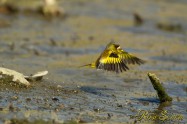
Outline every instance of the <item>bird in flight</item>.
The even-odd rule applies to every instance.
[[[108,71],[112,71],[117,73],[125,71],[129,69],[127,65],[128,64],[139,64],[137,65],[144,64],[145,62],[145,61],[125,51],[121,49],[120,45],[113,43],[115,42],[111,42],[106,46],[105,50],[104,50],[96,61],[90,64],[84,65],[80,67],[86,66],[98,69],[100,69]]]

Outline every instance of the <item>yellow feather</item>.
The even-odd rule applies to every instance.
[[[116,58],[115,60],[117,61],[114,63],[118,63],[118,59]]]
[[[106,60],[105,59],[101,59],[100,61],[101,63],[105,63]]]
[[[114,71],[118,72],[119,70],[120,69],[121,73],[123,71],[125,71],[129,69],[126,65],[127,64],[139,64],[139,65],[144,63],[144,61],[131,54],[130,54],[127,52],[122,50],[118,44],[114,44],[113,42],[110,42],[105,49],[101,54],[99,57],[94,63],[85,65],[83,66],[86,66],[94,68],[100,68],[105,70]],[[101,64],[104,65],[106,64],[120,64],[116,66],[118,67],[119,66],[123,66],[123,68],[119,68],[115,69],[109,69],[103,67],[105,66],[100,67],[99,65]],[[114,67],[113,65],[112,66],[111,68],[115,68]]]
[[[116,63],[117,62],[115,57],[114,59],[114,63]]]
[[[112,63],[114,63],[114,58],[112,58]]]
[[[107,59],[107,63],[111,63],[111,60],[108,56]]]

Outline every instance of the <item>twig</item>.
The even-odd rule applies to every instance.
[[[168,101],[172,101],[172,98],[166,93],[164,88],[161,84],[159,80],[156,76],[155,74],[149,73],[148,72],[148,76],[151,81],[152,84],[154,88],[157,92],[159,99],[161,103]]]

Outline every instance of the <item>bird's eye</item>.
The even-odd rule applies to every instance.
[[[115,45],[115,47],[117,50],[120,46],[119,45]]]

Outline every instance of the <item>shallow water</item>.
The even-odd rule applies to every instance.
[[[12,15],[7,15],[1,14],[0,19],[9,24],[9,26],[0,27],[0,60],[1,66],[19,71],[27,75],[43,70],[48,70],[49,74],[45,76],[43,82],[32,82],[32,87],[28,88],[14,88],[6,84],[1,84],[0,95],[0,123],[13,118],[26,119],[33,121],[38,119],[61,122],[72,120],[87,122],[121,123],[136,122],[136,119],[131,117],[138,113],[138,110],[146,110],[155,113],[159,110],[168,110],[168,113],[179,114],[183,115],[184,119],[178,123],[183,123],[187,122],[187,75],[187,65],[186,61],[187,53],[187,40],[186,36],[187,28],[186,22],[187,18],[185,1],[169,0],[164,1],[146,0],[141,1],[137,0],[126,1],[118,0],[95,0],[91,2],[84,0],[67,0],[59,3],[68,12],[68,17],[64,19],[59,18],[47,19],[37,14],[30,14],[22,12]],[[130,70],[121,74],[117,74],[103,71],[86,68],[79,68],[79,66],[92,62],[98,57],[100,53],[112,39],[121,45],[126,51],[130,52],[147,61],[146,64],[139,66],[130,66]],[[156,93],[151,84],[147,76],[147,72],[153,72],[159,77],[168,93],[173,99],[172,104],[168,106],[160,105]],[[158,29],[155,25],[159,22],[163,22],[178,23],[182,25],[183,32],[170,32]],[[133,12],[137,12],[144,18],[145,22],[142,26],[134,27],[133,18]],[[18,6],[22,8],[32,8],[41,2],[32,3],[24,2],[19,1]],[[159,123],[177,123],[175,121],[168,121]],[[152,121],[148,123],[158,123],[157,121]],[[13,103],[13,110],[9,107]],[[148,122],[143,119],[142,123]]]

